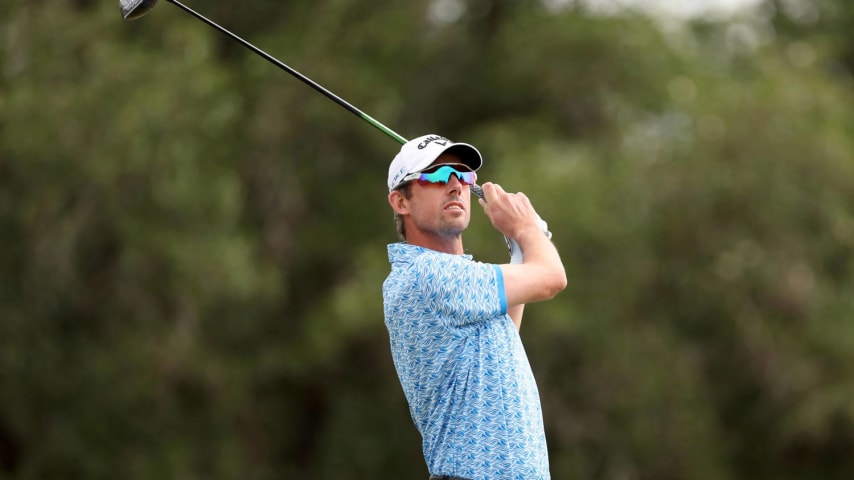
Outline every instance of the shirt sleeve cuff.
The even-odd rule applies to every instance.
[[[499,265],[493,265],[496,272],[496,281],[498,290],[498,294],[500,306],[500,314],[503,315],[507,313],[508,309],[506,293],[504,284],[503,275]]]

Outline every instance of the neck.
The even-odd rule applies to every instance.
[[[406,243],[449,254],[460,255],[464,253],[462,238],[461,234],[450,236],[444,236],[425,233],[427,232],[413,232],[407,235]]]

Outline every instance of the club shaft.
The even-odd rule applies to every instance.
[[[291,67],[283,63],[274,57],[223,27],[210,20],[177,0],[167,0],[193,16],[237,41],[257,54],[293,76],[347,110],[397,141],[401,144],[405,144],[408,141],[403,137],[383,124],[304,75]]]

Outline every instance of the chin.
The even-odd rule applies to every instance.
[[[450,225],[446,225],[441,229],[441,233],[446,236],[458,236],[462,234],[466,230],[468,226],[467,220],[466,222],[459,224]]]

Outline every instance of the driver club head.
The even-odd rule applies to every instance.
[[[121,11],[122,15],[125,20],[134,20],[148,13],[154,6],[157,2],[157,0],[119,0],[120,2]]]

